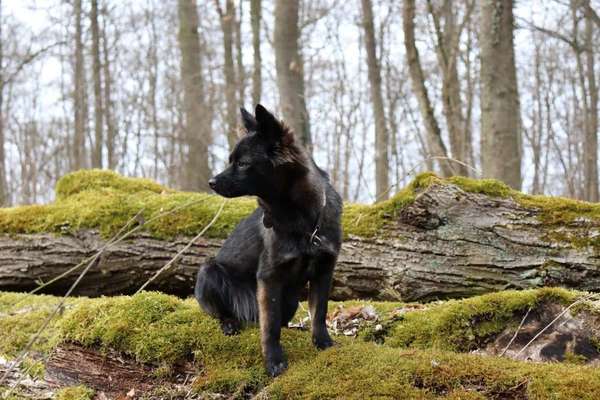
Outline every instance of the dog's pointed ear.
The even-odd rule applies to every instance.
[[[258,125],[257,121],[253,115],[244,108],[242,106],[240,109],[243,124],[246,130],[249,132],[257,131],[258,129]]]
[[[259,134],[268,139],[274,141],[281,139],[285,132],[284,128],[280,121],[270,112],[264,107],[260,104],[256,104],[255,111],[256,120],[258,123],[258,130]]]

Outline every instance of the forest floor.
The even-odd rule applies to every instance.
[[[65,299],[53,296],[0,292],[0,396],[7,398],[69,399],[227,399],[231,398],[314,399],[598,399],[600,387],[600,294],[555,288],[507,290],[463,299],[417,303],[351,300],[331,303],[327,321],[337,346],[319,353],[311,344],[307,306],[302,304],[291,326],[282,332],[282,343],[288,355],[289,369],[277,379],[268,378],[263,369],[258,328],[250,325],[235,337],[223,336],[217,322],[203,313],[193,299],[184,299],[157,292],[142,292],[136,295],[91,298],[70,296]],[[71,235],[86,229],[96,229],[104,239],[112,236],[136,216],[139,228],[154,238],[190,237],[205,228],[207,238],[225,238],[238,221],[257,207],[252,198],[228,201],[214,225],[210,221],[224,203],[218,196],[174,191],[148,180],[123,177],[111,172],[98,170],[73,173],[61,178],[56,187],[57,200],[50,204],[0,209],[0,232],[8,238],[38,234]],[[457,177],[444,179],[425,173],[389,200],[371,205],[345,204],[343,224],[347,236],[378,238],[395,234],[401,211],[416,202],[421,190],[437,185],[453,185],[466,193],[474,193],[494,199],[507,199],[526,210],[533,225],[545,235],[540,244],[563,258],[565,252],[590,258],[590,278],[574,279],[578,283],[594,282],[599,244],[600,205],[572,200],[522,194],[497,181]],[[472,269],[489,275],[476,256]],[[156,221],[153,216],[174,209],[181,210]],[[25,279],[25,269],[15,268],[15,279]],[[138,282],[128,270],[124,280]],[[22,253],[15,251],[16,260],[27,260]],[[463,195],[464,202],[483,200]],[[528,241],[520,244],[530,252]],[[440,274],[439,264],[432,273]]]
[[[258,328],[249,326],[236,336],[224,336],[215,321],[203,313],[193,299],[184,300],[157,292],[143,292],[137,295],[94,298],[70,297],[14,371],[6,375],[12,361],[22,355],[31,339],[60,302],[59,297],[0,292],[0,379],[7,378],[0,388],[10,398],[106,399],[155,398],[321,398],[480,399],[597,399],[600,391],[600,305],[597,295],[552,288],[506,291],[463,299],[420,304],[414,303],[355,301],[331,302],[328,323],[337,345],[319,353],[311,344],[306,304],[302,304],[290,328],[283,331],[282,342],[289,359],[289,370],[276,379],[269,378],[263,370]]]

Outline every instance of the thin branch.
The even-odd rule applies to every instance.
[[[532,307],[530,306],[521,321],[517,329],[512,337],[508,343],[499,356],[503,356],[514,341],[532,309]]]
[[[176,207],[168,211],[162,212],[141,223],[122,237],[118,238],[111,242],[112,241],[107,242],[106,247],[116,245],[140,230],[144,226],[158,219],[195,204],[205,201],[205,199],[196,199],[198,200],[193,200]],[[29,292],[29,294],[33,294],[53,283],[67,276],[84,265],[94,257],[90,256],[78,264],[47,282],[43,283],[36,288]]]
[[[227,199],[225,199],[211,221],[192,239],[166,264],[161,268],[149,279],[135,292],[135,294],[139,293],[143,290],[162,273],[166,271],[180,258],[182,254],[190,248],[199,238],[203,236],[206,231],[215,223],[223,210],[224,207],[227,202]]]
[[[574,302],[567,307],[562,311],[549,323],[532,338],[515,356],[515,359],[522,354],[530,345],[559,319],[569,310],[576,305],[599,295],[595,293],[592,293]]]
[[[35,60],[39,56],[51,49],[57,46],[65,44],[67,42],[61,41],[62,42],[57,42],[42,48],[34,52],[27,55],[24,60],[21,61],[12,73],[8,74],[7,78],[1,81],[0,85],[4,85],[11,82],[21,71],[24,67]]]
[[[555,38],[568,44],[574,51],[579,52],[583,52],[584,48],[578,44],[576,40],[571,39],[564,35],[558,32],[547,29],[536,25],[522,18],[518,18],[522,21],[532,30],[536,30],[549,36]]]

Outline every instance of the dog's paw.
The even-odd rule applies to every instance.
[[[323,350],[328,348],[334,346],[335,343],[328,334],[327,335],[317,336],[313,336],[312,341],[315,347],[320,350]]]
[[[287,361],[283,360],[267,360],[266,363],[266,369],[269,376],[274,377],[278,376],[284,372],[287,368],[288,366]]]
[[[239,321],[232,319],[226,319],[228,320],[224,320],[220,321],[221,328],[224,335],[229,336],[236,335],[240,333],[241,326],[240,325]]]

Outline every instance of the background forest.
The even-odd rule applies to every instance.
[[[252,108],[258,101],[280,114],[311,149],[318,164],[326,169],[345,200],[373,202],[404,186],[418,171],[432,170],[444,176],[457,174],[500,178],[516,189],[598,201],[598,54],[600,50],[600,2],[585,0],[512,1],[492,2],[469,0],[350,0],[144,0],[132,1],[96,0],[1,0],[0,9],[0,202],[3,206],[51,201],[56,180],[68,172],[83,168],[110,168],[127,175],[150,177],[171,187],[207,191],[206,178],[223,166],[239,129],[238,107]]]

